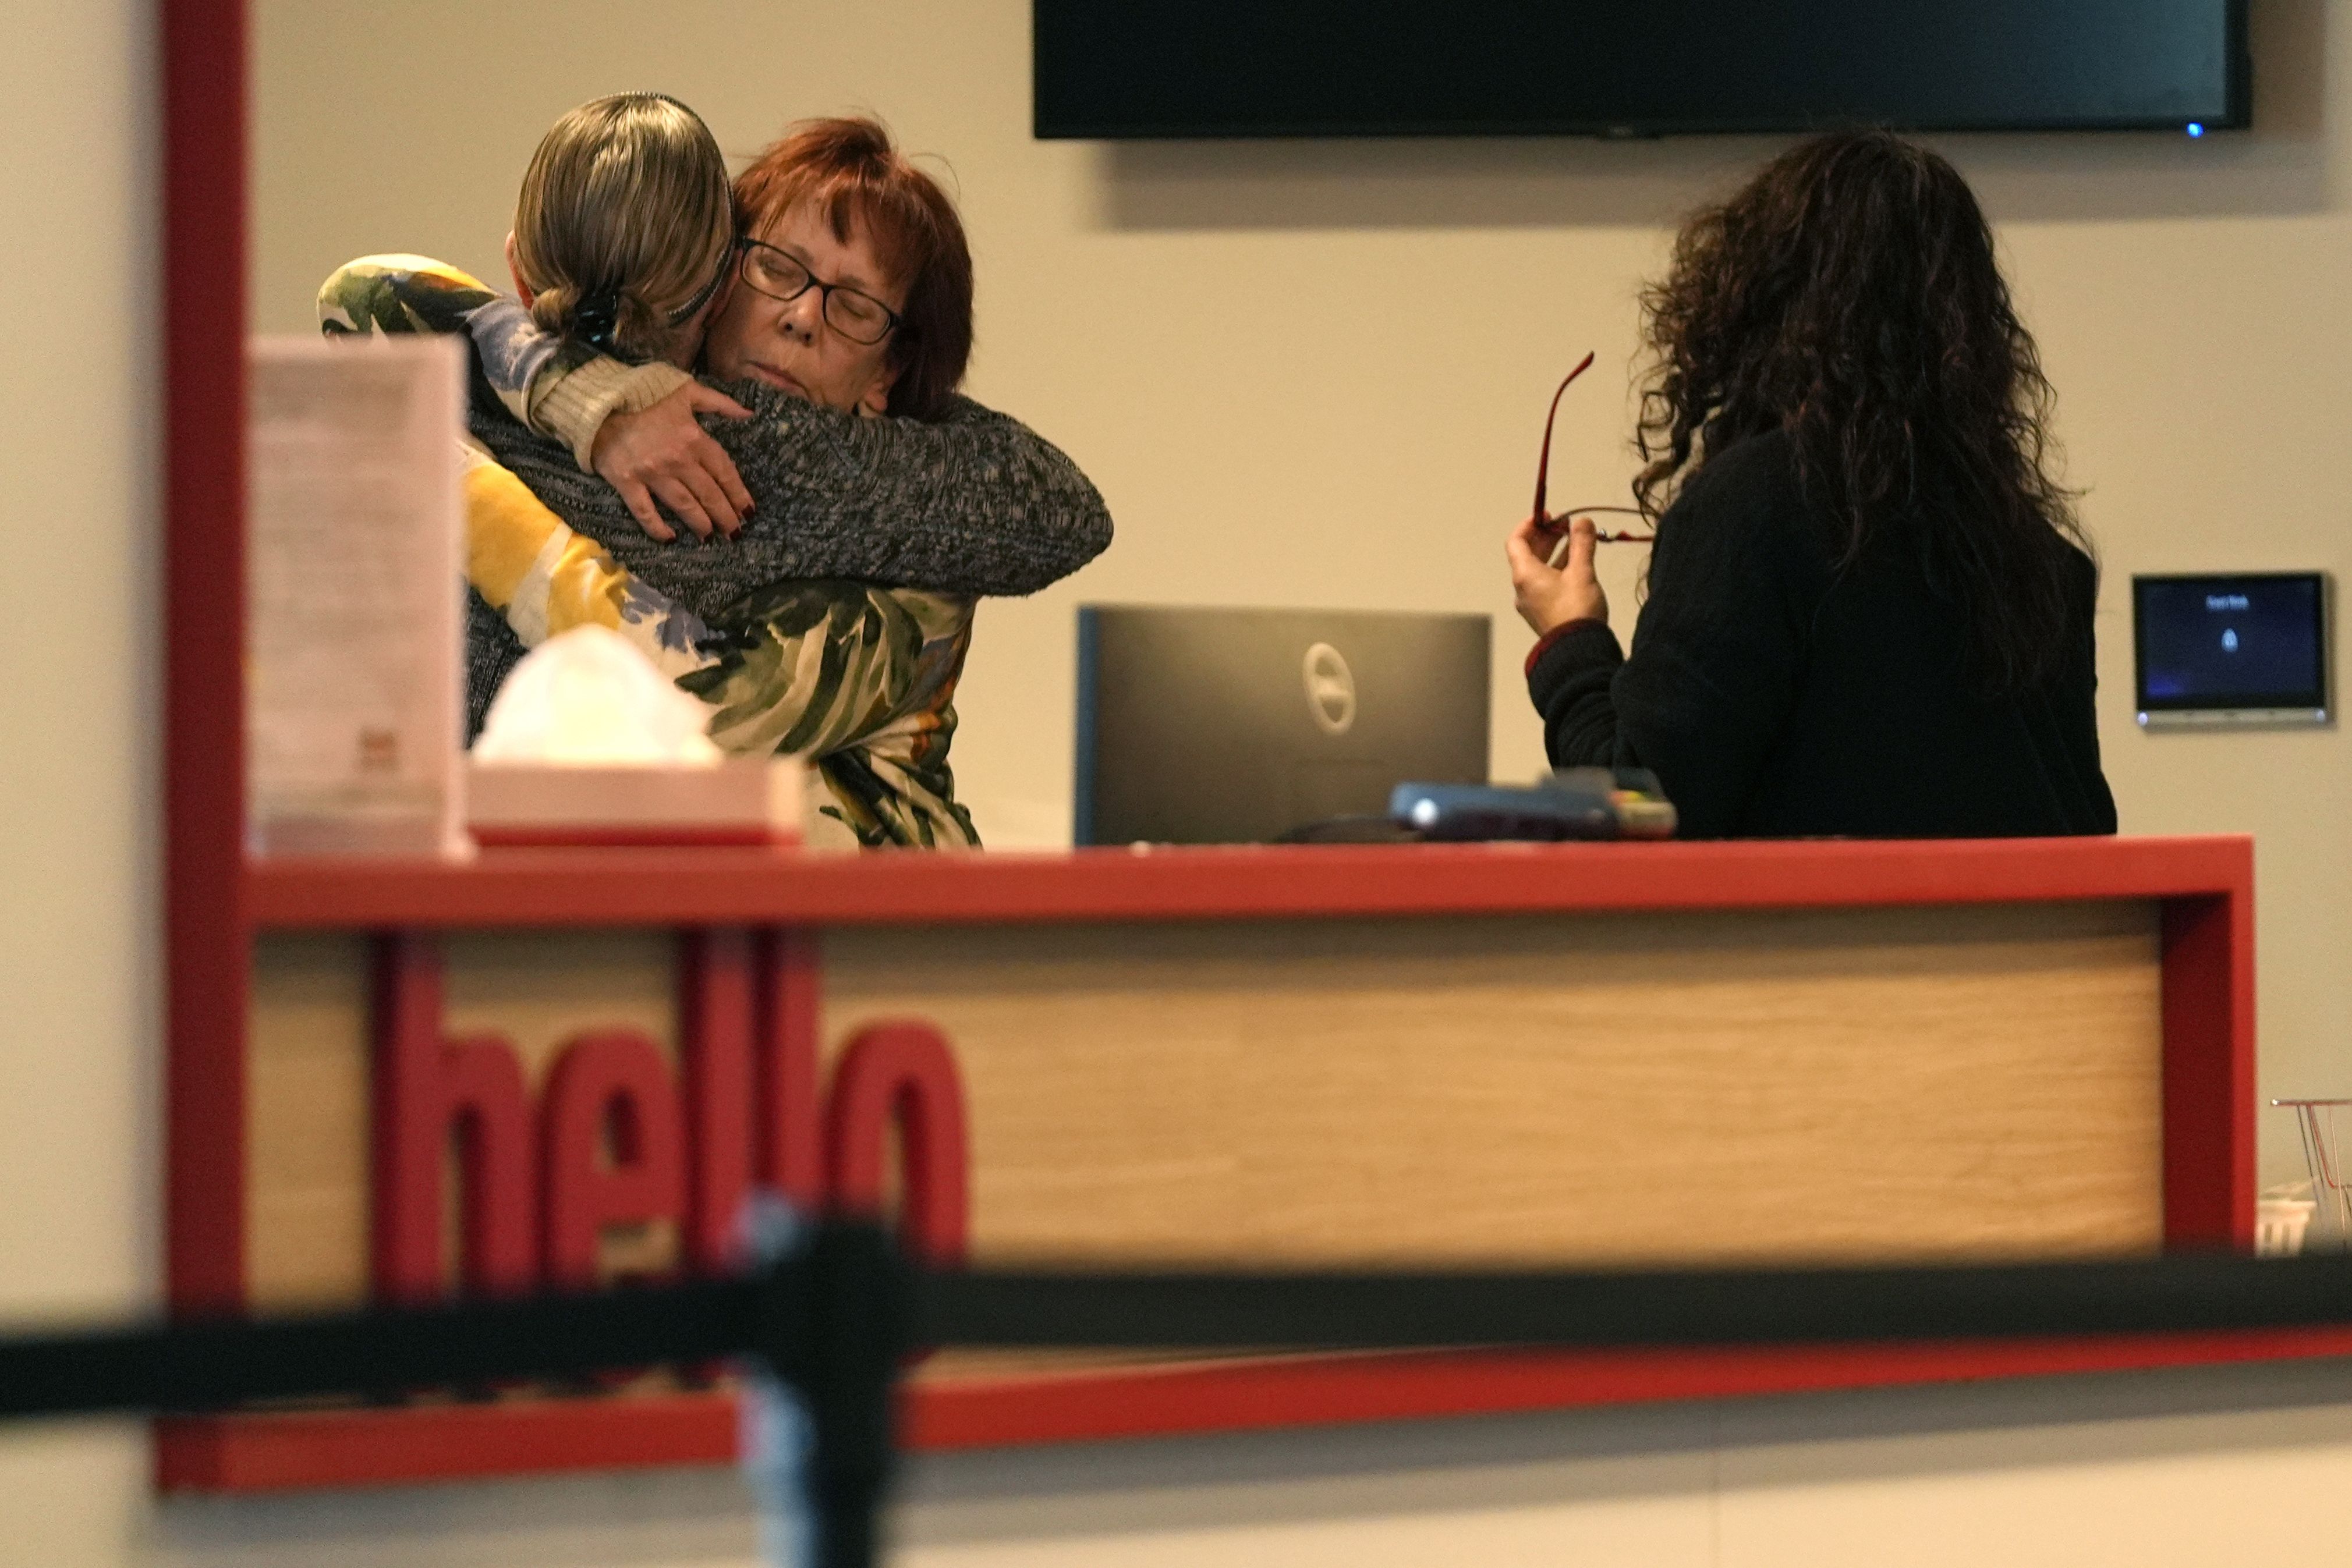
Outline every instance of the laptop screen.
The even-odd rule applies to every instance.
[[[1491,624],[1486,615],[1087,605],[1079,611],[1075,843],[1085,844],[1256,842],[1331,819],[1382,815],[1397,782],[1484,783],[1488,769]]]

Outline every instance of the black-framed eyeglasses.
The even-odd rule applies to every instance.
[[[875,297],[854,287],[818,279],[804,265],[776,246],[746,237],[738,239],[742,281],[757,292],[783,303],[792,301],[814,287],[821,290],[821,313],[827,325],[850,341],[865,345],[877,344],[903,324],[900,315]]]

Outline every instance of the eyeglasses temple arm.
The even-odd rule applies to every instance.
[[[1539,455],[1538,471],[1536,482],[1532,517],[1538,521],[1545,521],[1549,447],[1559,403],[1567,388],[1594,362],[1595,352],[1589,352],[1563,380],[1556,391],[1549,411]]]

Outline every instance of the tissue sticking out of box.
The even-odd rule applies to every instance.
[[[590,624],[551,637],[516,664],[489,707],[472,754],[477,763],[583,766],[718,767],[723,753],[707,736],[709,708],[677,687],[617,632]]]

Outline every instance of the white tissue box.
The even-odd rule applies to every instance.
[[[592,766],[469,760],[467,783],[468,823],[477,841],[485,846],[793,844],[802,839],[807,769],[800,758],[729,758],[716,767]]]

